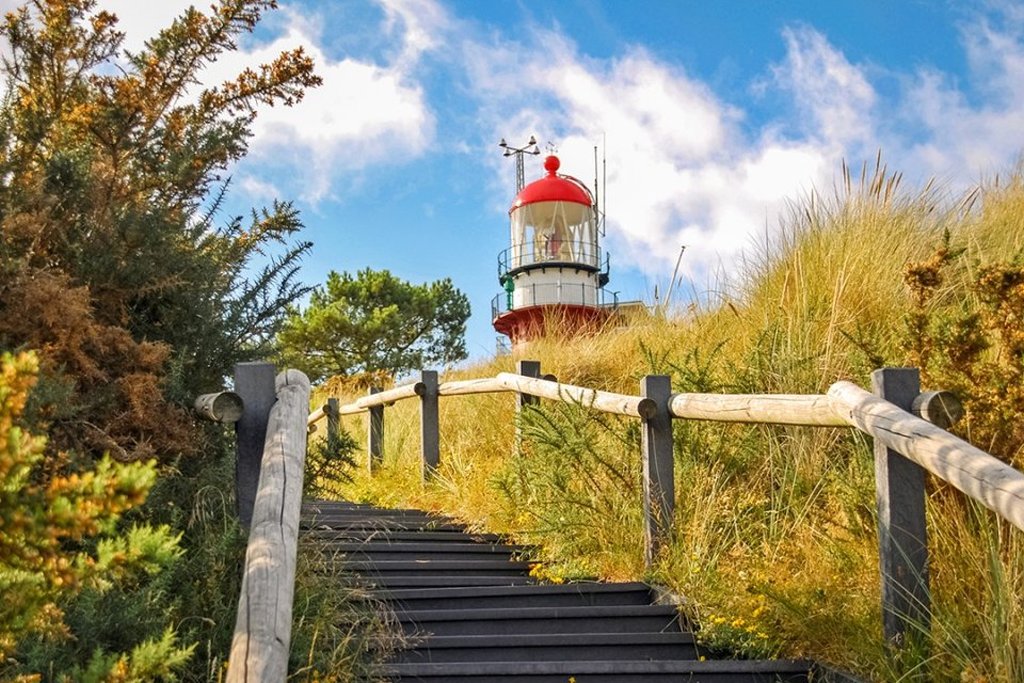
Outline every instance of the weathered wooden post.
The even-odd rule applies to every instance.
[[[887,642],[900,646],[905,644],[909,635],[924,636],[930,629],[930,604],[925,504],[924,469],[876,440],[874,448],[883,610],[883,630]],[[919,370],[912,368],[883,368],[872,372],[872,389],[876,395],[904,410],[911,411],[920,391]]]
[[[241,397],[244,407],[243,412],[236,424],[236,507],[241,525],[248,530],[251,523],[253,506],[258,484],[269,413],[276,400],[275,387],[275,368],[273,364],[264,362],[237,363],[234,368],[234,392]]]
[[[527,406],[534,406],[539,405],[539,398],[525,393],[517,394],[513,451],[513,456],[519,456],[522,452],[522,423],[523,413]],[[517,365],[517,373],[530,378],[541,378],[540,362],[532,360],[518,360]]]
[[[369,474],[373,475],[379,468],[383,460],[384,414],[384,405],[379,405],[368,408],[367,455],[368,453],[367,465]],[[369,395],[380,393],[382,389],[372,386],[369,390]]]
[[[653,400],[658,408],[651,417],[642,418],[641,442],[643,462],[644,522],[645,558],[647,565],[651,566],[660,548],[664,546],[670,536],[674,505],[674,466],[672,420],[668,407],[671,394],[670,377],[662,375],[647,375],[641,381],[641,396]]]
[[[540,370],[541,366],[540,361],[528,360],[519,360],[517,363],[517,373],[523,376],[533,378],[541,378]],[[539,404],[539,398],[529,394],[519,393],[516,408],[517,415],[522,412],[523,408],[526,406]]]
[[[438,372],[424,369],[421,373],[421,381],[423,385],[423,392],[420,396],[421,432],[422,477],[425,482],[432,476],[440,462],[439,435],[439,411]]]
[[[340,401],[336,398],[328,398],[327,402],[324,408],[327,421],[327,443],[330,444],[334,442],[339,438],[340,432]]]

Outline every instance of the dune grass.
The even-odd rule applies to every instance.
[[[675,422],[676,506],[672,543],[649,570],[642,563],[639,422],[549,402],[522,415],[523,442],[514,454],[514,398],[502,394],[441,399],[442,466],[433,482],[421,484],[418,463],[418,406],[411,400],[386,409],[385,463],[372,479],[361,470],[344,490],[353,499],[445,511],[475,526],[537,545],[547,576],[652,580],[682,597],[686,614],[699,624],[702,644],[750,656],[809,656],[872,680],[1024,681],[1024,536],[936,480],[929,481],[928,504],[934,623],[925,647],[912,651],[888,647],[881,634],[871,443],[852,430]],[[1019,421],[1024,363],[1024,181],[1018,169],[959,198],[930,187],[905,191],[896,176],[877,165],[858,174],[845,169],[835,191],[794,201],[774,240],[752,250],[740,273],[666,315],[642,315],[581,339],[555,335],[536,341],[523,354],[568,383],[637,395],[643,374],[670,374],[674,391],[820,393],[840,378],[867,386],[872,368],[919,364],[927,388],[951,388],[962,396],[969,412],[957,431],[1021,468],[1024,433]],[[513,370],[514,358],[502,357],[446,374],[445,379],[480,377]],[[366,432],[362,416],[346,422],[360,440]]]

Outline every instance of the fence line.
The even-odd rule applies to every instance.
[[[339,408],[340,414],[372,413],[369,443],[371,472],[383,457],[383,407],[399,400],[420,396],[424,480],[438,467],[439,455],[436,397],[508,392],[519,395],[518,409],[540,398],[575,403],[603,412],[641,419],[645,533],[645,556],[650,564],[670,537],[674,499],[672,425],[674,418],[735,423],[854,428],[875,439],[876,481],[885,635],[895,643],[930,623],[926,531],[924,524],[924,469],[942,479],[1024,531],[1024,474],[945,430],[963,413],[959,402],[948,392],[920,392],[917,369],[884,369],[873,372],[874,395],[850,382],[836,382],[824,395],[764,394],[731,395],[671,392],[667,376],[648,376],[641,381],[641,397],[558,383],[552,377],[540,378],[539,362],[519,360],[519,374],[501,373],[492,377],[441,383],[432,391],[421,391],[422,381],[364,397]],[[322,407],[310,415],[308,423],[311,430],[327,413]]]

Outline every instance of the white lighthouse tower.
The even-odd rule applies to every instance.
[[[510,209],[510,246],[498,255],[498,279],[504,290],[492,302],[492,318],[495,329],[510,338],[514,350],[549,330],[553,324],[568,332],[593,330],[611,314],[616,302],[614,295],[606,295],[605,287],[609,277],[609,257],[600,247],[599,212],[593,195],[583,183],[573,177],[559,173],[560,159],[551,154],[544,159],[545,176],[519,189]]]

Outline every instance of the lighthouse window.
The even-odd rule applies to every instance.
[[[575,262],[598,265],[599,258],[593,212],[590,207],[572,202],[552,201],[529,204],[515,209],[511,216],[511,240],[510,267],[515,268],[535,263],[550,262]]]

